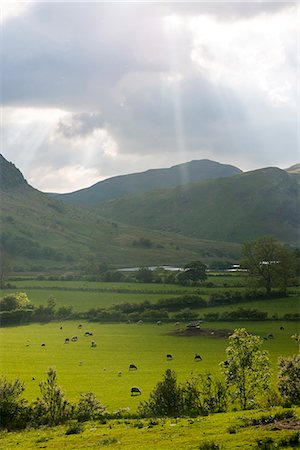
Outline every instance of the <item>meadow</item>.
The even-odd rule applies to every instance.
[[[146,399],[167,368],[174,368],[180,382],[195,374],[206,371],[220,374],[219,362],[226,360],[225,349],[227,345],[227,339],[213,336],[196,336],[184,337],[169,335],[175,328],[174,324],[167,324],[159,326],[155,324],[114,324],[82,323],[82,329],[78,328],[79,322],[69,321],[63,323],[34,324],[23,326],[1,328],[0,333],[1,348],[0,352],[1,372],[6,374],[10,379],[18,378],[26,383],[25,395],[30,401],[39,395],[38,383],[45,379],[47,369],[51,366],[56,367],[59,383],[70,400],[78,400],[80,393],[90,391],[94,392],[99,400],[111,411],[128,406],[134,412],[139,402]],[[269,352],[275,379],[277,357],[281,355],[291,355],[297,352],[297,343],[289,337],[299,330],[298,323],[292,322],[284,323],[284,331],[279,330],[279,322],[269,322],[208,323],[203,325],[211,328],[232,330],[237,327],[245,327],[252,333],[266,336],[271,332],[275,339],[264,341],[264,346]],[[131,386],[138,386],[142,392],[142,396],[130,397]],[[71,338],[78,335],[78,342],[64,343],[66,337]],[[199,352],[203,359],[200,363],[194,361],[194,354]],[[139,368],[135,371],[129,371],[129,366],[132,362]],[[166,353],[172,353],[173,361],[166,361]],[[93,337],[83,336],[86,331],[93,332]],[[98,344],[96,348],[91,347],[92,340]],[[118,376],[118,371],[122,371],[122,376]],[[42,342],[45,346],[41,347]]]
[[[0,373],[6,375],[11,381],[17,378],[25,383],[24,398],[31,401],[40,396],[39,383],[45,379],[48,367],[55,367],[59,384],[71,402],[78,402],[81,393],[92,391],[111,414],[123,408],[134,414],[140,402],[148,399],[150,393],[169,367],[175,371],[180,383],[200,373],[209,372],[221,377],[220,363],[226,359],[227,337],[218,337],[210,332],[205,336],[177,336],[173,334],[178,328],[185,329],[186,321],[179,324],[171,323],[100,323],[72,320],[62,322],[36,323],[25,325],[1,327],[0,332]],[[249,412],[229,412],[191,419],[131,419],[109,420],[107,424],[92,422],[84,423],[84,430],[78,435],[65,436],[67,425],[44,429],[26,430],[21,433],[0,433],[0,447],[7,449],[60,448],[67,450],[106,447],[113,448],[148,450],[197,449],[208,440],[214,441],[223,449],[257,449],[257,440],[273,439],[279,449],[283,439],[289,439],[295,432],[294,427],[273,430],[269,427],[240,427],[241,417],[260,413],[256,410]],[[199,294],[206,300],[212,292],[245,291],[245,280],[243,276],[230,275],[221,277],[210,277],[213,287],[188,288],[174,285],[131,283],[112,283],[24,279],[10,282],[16,287],[2,291],[2,296],[17,291],[25,291],[33,305],[46,305],[48,297],[54,297],[57,307],[72,305],[76,312],[98,307],[107,308],[122,302],[138,303],[147,300],[154,303],[161,299],[186,294]],[[269,321],[203,322],[201,328],[233,330],[244,326],[249,332],[263,337],[263,349],[269,351],[272,373],[272,384],[276,384],[278,357],[292,355],[298,352],[298,343],[290,337],[300,332],[299,323],[295,321]],[[198,310],[199,314],[234,310],[240,307],[268,311],[270,318],[274,313],[282,317],[285,313],[299,313],[299,296],[293,295],[289,297],[265,300],[254,300],[241,303],[202,308]],[[131,396],[131,386],[138,386],[142,393],[138,396]],[[77,336],[79,341],[65,343],[65,339]],[[202,357],[202,361],[196,362],[193,357],[198,352]],[[129,370],[129,364],[135,364],[138,370]],[[174,359],[170,361],[165,356],[170,352]],[[297,407],[297,419],[299,424],[300,409]],[[90,347],[93,340],[98,345],[94,348]],[[270,332],[275,338],[266,339]],[[88,330],[93,336],[84,336]]]

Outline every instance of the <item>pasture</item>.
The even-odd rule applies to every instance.
[[[0,333],[1,351],[0,349],[1,372],[11,379],[18,378],[26,383],[25,395],[30,401],[39,395],[38,383],[45,379],[47,369],[51,366],[56,367],[59,383],[70,400],[77,401],[81,392],[93,391],[99,400],[111,411],[128,406],[134,412],[140,400],[146,400],[149,394],[167,368],[174,368],[180,382],[202,371],[220,372],[219,363],[225,359],[226,339],[209,336],[176,337],[169,334],[175,328],[173,324],[158,325],[154,324],[112,324],[82,323],[82,329],[78,328],[79,322],[68,321],[63,323],[35,324],[23,326],[1,328]],[[289,337],[296,332],[300,332],[295,322],[284,323],[274,322],[219,323],[205,324],[210,327],[232,329],[244,326],[250,331],[263,337],[270,333],[274,333],[274,339],[264,341],[264,348],[270,351],[270,356],[275,377],[277,357],[281,355],[290,355],[298,351],[297,343]],[[130,390],[133,385],[141,389],[143,395],[131,397]],[[199,353],[204,359],[200,362],[194,362],[194,353]],[[78,341],[65,344],[65,338],[71,338],[77,335]],[[139,370],[129,371],[129,364],[135,364]],[[167,352],[173,355],[173,361],[167,361],[166,356]],[[95,341],[98,345],[92,349],[90,341]],[[92,332],[93,336],[83,336],[86,331]],[[284,331],[279,330],[280,325],[284,325]],[[123,372],[120,377],[117,372]]]

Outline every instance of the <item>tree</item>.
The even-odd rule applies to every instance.
[[[285,400],[292,404],[300,405],[300,353],[296,354],[291,357],[280,357],[278,361],[279,372],[278,375],[278,388],[280,393]]]
[[[1,414],[0,427],[11,427],[14,421],[16,422],[18,417],[22,412],[25,406],[25,400],[20,398],[21,395],[24,390],[24,384],[18,380],[13,381],[9,381],[5,376],[1,376],[0,381],[0,408]]]
[[[233,334],[229,337],[229,345],[226,350],[227,359],[222,364],[222,368],[226,378],[226,383],[233,398],[237,400],[243,410],[254,406],[257,396],[267,388],[270,376],[268,352],[260,350],[263,342],[259,336],[249,334],[245,328],[241,329],[236,329]]]
[[[154,279],[153,271],[151,269],[144,267],[140,268],[136,274],[136,279],[138,282],[147,283],[152,283]]]
[[[46,381],[40,383],[39,385],[42,397],[41,408],[45,415],[46,422],[52,425],[62,423],[68,419],[70,411],[70,406],[69,402],[65,399],[64,394],[61,389],[57,384],[57,377],[56,372],[54,368],[49,368],[47,373],[47,377]]]
[[[289,281],[295,276],[296,266],[295,255],[274,238],[270,236],[264,236],[250,242],[246,242],[243,247],[242,252],[244,259],[241,264],[248,269],[249,274],[255,281],[257,285],[263,287],[268,295],[270,295],[274,287],[279,287],[286,291]]]
[[[164,375],[163,381],[159,382],[151,393],[148,401],[140,404],[139,411],[142,415],[156,417],[162,417],[166,416],[171,417],[177,417],[183,414],[184,409],[183,400],[183,395],[182,388],[177,383],[176,375],[174,371],[167,369]]]
[[[196,284],[200,281],[203,281],[207,279],[206,270],[207,269],[206,265],[199,261],[192,261],[184,266],[184,271],[179,273],[177,276],[177,280],[180,284],[184,285],[191,284]]]
[[[22,292],[18,292],[16,293],[10,294],[3,297],[0,301],[0,310],[5,311],[11,311],[19,309],[23,309],[29,306],[30,302],[26,293]]]

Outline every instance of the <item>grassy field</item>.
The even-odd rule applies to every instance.
[[[251,426],[241,427],[242,421],[265,414],[256,411],[246,412],[223,413],[194,419],[174,419],[146,420],[114,420],[102,425],[96,422],[89,422],[84,424],[84,431],[77,435],[65,435],[67,426],[60,426],[52,428],[0,434],[0,447],[13,450],[17,449],[28,450],[39,448],[70,450],[80,450],[106,448],[122,450],[197,450],[207,442],[214,442],[221,450],[233,449],[248,450],[262,448],[284,448],[288,450],[297,447],[284,444],[297,432],[288,420],[282,423],[282,429],[280,423],[262,426]],[[256,442],[269,439],[273,440],[273,447],[258,447]],[[300,419],[300,408],[296,408],[294,423]],[[280,411],[276,409],[269,414]],[[228,432],[234,428],[235,432]],[[290,424],[290,429],[286,424]]]
[[[35,324],[24,326],[4,328],[0,330],[1,348],[0,352],[1,372],[13,379],[17,377],[26,383],[25,395],[29,399],[37,398],[39,392],[38,383],[45,378],[48,366],[56,367],[60,384],[70,400],[77,400],[81,392],[93,391],[99,399],[111,411],[121,407],[128,407],[134,411],[140,400],[146,399],[155,385],[161,378],[166,369],[170,367],[175,370],[180,381],[187,379],[192,373],[196,374],[204,371],[219,372],[219,362],[225,359],[226,339],[212,336],[177,337],[167,334],[176,328],[171,324],[158,326],[153,324],[106,324],[84,323],[82,329],[78,329],[78,322],[55,323],[43,325]],[[269,349],[273,370],[279,355],[291,355],[297,351],[297,344],[289,337],[300,329],[295,322],[284,323],[285,330],[280,332],[278,322],[248,322],[246,323],[208,323],[208,327],[229,329],[244,326],[253,333],[265,336],[272,332],[276,338],[264,342],[264,348]],[[138,386],[142,391],[141,397],[130,397],[131,386]],[[77,335],[79,342],[66,344],[63,339]],[[200,353],[204,361],[196,363],[194,359],[194,353]],[[128,371],[130,362],[138,366],[138,371]],[[173,361],[166,361],[166,353],[173,353]],[[93,332],[93,337],[84,337],[86,330]],[[91,348],[92,339],[97,343],[97,348]],[[122,377],[118,376],[118,371],[122,371]],[[40,347],[43,342],[46,347]]]

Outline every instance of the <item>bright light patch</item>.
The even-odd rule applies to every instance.
[[[258,89],[263,92],[274,106],[282,104],[296,107],[296,97],[292,87],[297,85],[296,78],[298,73],[290,71],[290,66],[287,62],[290,55],[286,54],[287,43],[291,41],[291,35],[295,38],[294,48],[296,53],[298,24],[297,16],[292,8],[287,11],[273,16],[271,21],[265,14],[233,22],[221,22],[209,16],[199,16],[190,20],[190,28],[194,37],[191,58],[200,71],[216,83],[232,86],[235,91]]]
[[[0,18],[0,23],[4,23],[7,20],[18,16],[25,12],[28,7],[30,6],[30,2],[23,1],[15,2],[8,0],[0,0],[0,9],[1,13]]]
[[[182,23],[182,19],[179,15],[175,14],[171,14],[173,15],[166,16],[163,20],[163,28],[165,32],[169,32],[176,31],[181,27]]]

